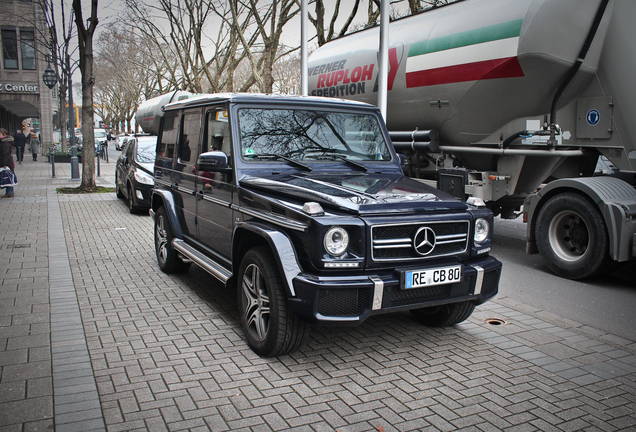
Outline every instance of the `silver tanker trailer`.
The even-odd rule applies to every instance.
[[[140,105],[135,116],[135,120],[145,133],[156,135],[158,132],[161,118],[163,114],[163,107],[169,103],[187,99],[195,95],[189,92],[177,90],[166,94],[161,95],[145,101]]]
[[[407,155],[406,174],[427,181],[460,198],[478,197],[503,218],[515,218],[522,207],[528,225],[527,253],[540,253],[549,268],[557,274],[574,280],[609,271],[618,264],[636,259],[636,191],[632,185],[636,168],[636,85],[632,77],[636,70],[636,26],[636,0],[465,0],[393,21],[389,27],[389,54],[387,123],[396,149]],[[310,94],[377,103],[379,27],[373,27],[330,42],[313,53],[308,64]],[[594,176],[599,157],[618,168],[626,181],[610,176]]]

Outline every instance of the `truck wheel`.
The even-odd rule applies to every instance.
[[[266,247],[256,247],[247,252],[240,265],[238,284],[238,300],[243,328],[250,348],[259,355],[263,357],[277,356],[287,354],[302,347],[310,333],[310,326],[300,320],[290,309],[287,303],[285,292],[277,267],[270,250]]]
[[[155,227],[154,231],[156,255],[158,264],[161,270],[166,273],[177,273],[185,271],[190,267],[191,263],[183,261],[179,256],[178,252],[172,248],[173,233],[164,207],[160,207],[155,216]]]
[[[434,327],[445,327],[454,325],[464,321],[470,317],[475,308],[474,304],[470,302],[458,302],[460,303],[455,303],[432,307],[411,310],[412,314],[417,321],[427,326]]]
[[[595,204],[586,198],[576,193],[562,193],[549,199],[539,212],[535,229],[538,249],[544,262],[550,270],[561,277],[577,280],[592,276],[610,268],[613,262],[609,256],[609,239],[605,223],[601,214]]]

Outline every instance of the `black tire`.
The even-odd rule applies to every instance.
[[[123,199],[124,197],[124,196],[118,183],[118,175],[116,172],[115,176],[116,194],[116,195],[118,199]]]
[[[161,270],[166,273],[177,273],[185,271],[190,267],[191,262],[185,262],[180,258],[178,252],[172,248],[172,241],[174,237],[166,211],[164,207],[160,207],[155,216],[154,238],[156,255],[158,264]]]
[[[132,214],[136,214],[139,213],[139,208],[135,205],[132,187],[129,184],[127,188],[128,196],[128,200],[127,198],[129,212]]]
[[[535,232],[537,247],[542,258],[548,268],[557,275],[565,278],[577,280],[585,278],[611,270],[614,266],[609,254],[609,238],[604,220],[596,205],[591,201],[583,196],[575,193],[561,193],[549,199],[541,209],[537,217]]]
[[[470,302],[458,302],[460,303],[455,303],[432,307],[411,310],[411,313],[418,322],[430,327],[446,327],[454,325],[464,321],[469,318],[475,309],[475,305]]]
[[[266,247],[256,247],[247,252],[240,265],[237,292],[242,325],[250,348],[260,356],[265,357],[277,356],[287,354],[296,350],[303,346],[310,333],[310,326],[299,320],[295,313],[288,306],[284,288],[277,267],[270,250]]]

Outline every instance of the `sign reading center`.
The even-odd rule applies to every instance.
[[[0,93],[38,93],[38,84],[34,83],[0,83]]]

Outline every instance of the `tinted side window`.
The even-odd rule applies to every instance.
[[[174,154],[178,135],[178,123],[176,115],[171,115],[164,117],[163,122],[162,134],[157,149],[157,157],[164,159],[172,159]]]
[[[185,162],[194,163],[198,155],[201,121],[201,112],[200,110],[185,112],[182,120],[183,128],[179,148],[179,162]]]
[[[231,166],[231,143],[229,133],[229,124],[227,115],[227,111],[221,110],[211,111],[207,113],[207,134],[204,141],[202,152],[215,151],[223,151],[228,156],[228,160]]]
[[[128,144],[125,150],[125,154],[128,159],[129,162],[132,162],[133,157],[133,153],[135,145],[135,140],[133,139],[131,139]]]

